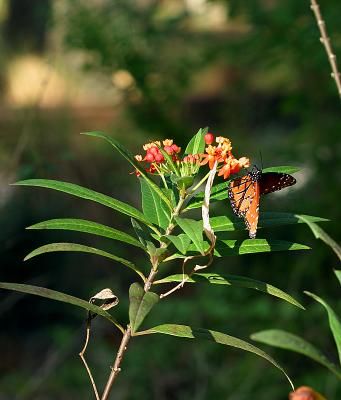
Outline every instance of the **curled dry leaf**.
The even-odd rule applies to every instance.
[[[108,310],[115,306],[119,303],[119,301],[118,297],[114,294],[110,288],[105,288],[90,298],[89,302],[96,305],[96,301],[101,304],[97,304],[98,306],[104,310]],[[92,318],[95,316],[93,314]]]

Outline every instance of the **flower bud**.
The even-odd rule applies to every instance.
[[[159,153],[159,149],[155,146],[150,147],[147,151],[147,153],[153,154],[154,156],[158,154]]]
[[[155,160],[154,155],[152,153],[148,152],[147,152],[146,157],[145,155],[144,161],[150,162],[154,162]]]
[[[158,163],[160,163],[164,161],[164,157],[161,153],[157,153],[155,156],[155,161]]]
[[[173,147],[171,146],[166,145],[165,144],[164,149],[167,153],[168,155],[172,155],[173,153]]]
[[[175,144],[171,144],[173,145],[171,146],[173,151],[176,153],[179,153],[181,150],[181,148]]]
[[[204,137],[205,143],[208,145],[212,144],[214,140],[214,135],[211,133],[207,133]]]

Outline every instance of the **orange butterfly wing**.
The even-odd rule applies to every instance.
[[[254,192],[253,199],[244,217],[244,220],[248,230],[249,230],[249,237],[253,239],[256,237],[257,228],[259,216],[259,207],[260,193],[260,189],[258,181],[257,181],[253,183],[254,188]]]
[[[235,214],[239,217],[243,217],[247,228],[249,231],[250,238],[255,238],[257,229],[259,214],[259,206],[260,190],[257,177],[248,174],[240,178],[234,180],[229,184],[228,192],[232,208]]]

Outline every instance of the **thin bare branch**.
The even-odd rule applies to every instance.
[[[85,359],[84,355],[86,351],[89,342],[91,326],[91,318],[90,313],[89,315],[86,322],[86,337],[84,346],[79,355],[85,367],[90,379],[96,398],[96,400],[100,400],[100,399],[96,385],[90,369]]]
[[[333,51],[330,39],[327,32],[326,25],[321,13],[320,8],[316,0],[311,0],[311,8],[315,16],[319,30],[321,35],[320,40],[323,45],[324,45],[328,58],[330,64],[332,69],[332,73],[331,75],[334,80],[337,87],[340,98],[341,98],[341,85],[340,72],[339,74],[336,58],[336,56]]]
[[[114,381],[121,370],[120,366],[129,341],[131,337],[131,330],[130,326],[128,326],[125,332],[120,345],[115,361],[113,366],[108,380],[103,393],[101,400],[107,400],[111,390]]]

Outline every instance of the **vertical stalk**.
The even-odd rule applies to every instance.
[[[101,400],[107,400],[111,390],[113,384],[115,379],[121,370],[120,365],[123,359],[129,341],[131,337],[131,330],[130,326],[128,326],[123,336],[113,367],[110,375],[104,390]]]
[[[333,51],[330,39],[328,36],[325,21],[323,20],[319,5],[316,0],[311,0],[311,8],[315,16],[318,27],[321,35],[320,40],[323,45],[324,45],[328,58],[332,71],[331,75],[334,80],[337,87],[340,98],[341,98],[341,81],[336,60],[336,56]]]
[[[121,370],[120,366],[122,361],[129,342],[131,338],[131,329],[129,324],[126,329],[122,338],[120,346],[116,356],[115,361],[110,374],[103,393],[101,400],[108,400],[113,384],[116,378]],[[174,210],[173,210],[169,224],[166,230],[166,235],[171,234],[175,226],[173,222],[174,217],[179,215],[182,206],[184,202],[187,195],[185,191],[180,191],[180,198],[178,203]],[[157,263],[155,267],[153,264],[150,273],[145,283],[144,289],[145,293],[149,291],[158,272]],[[167,243],[163,243],[159,246],[164,248],[167,247]]]

